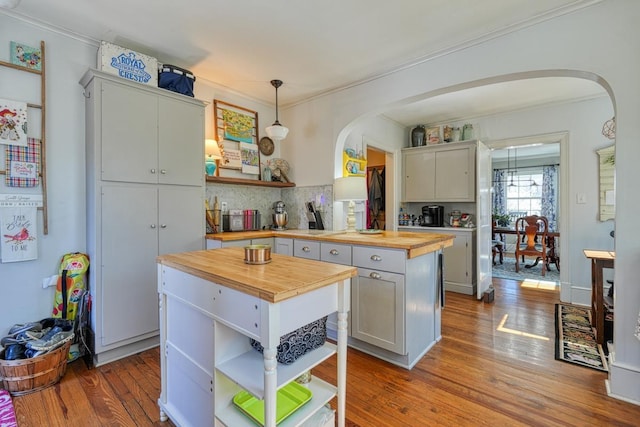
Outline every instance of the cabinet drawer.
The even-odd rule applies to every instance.
[[[344,265],[352,265],[352,252],[351,245],[347,245],[339,244],[328,242],[327,243],[323,242],[320,246],[320,260]]]
[[[296,257],[300,257],[313,260],[320,260],[320,242],[304,240],[294,239],[294,248],[293,255]]]
[[[405,274],[405,267],[406,255],[404,250],[384,249],[375,247],[355,246],[353,248],[353,265],[356,266],[376,270],[380,270]]]

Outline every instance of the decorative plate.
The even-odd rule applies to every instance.
[[[274,144],[270,137],[264,137],[259,140],[258,146],[261,153],[266,156],[270,156],[274,151]]]
[[[287,161],[283,159],[275,158],[277,159],[272,159],[268,161],[268,164],[271,169],[275,172],[277,170],[284,172],[284,174],[288,174],[290,169],[290,167]],[[276,176],[278,176],[279,172],[276,172]]]

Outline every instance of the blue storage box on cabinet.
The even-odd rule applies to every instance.
[[[298,358],[311,351],[324,345],[327,335],[326,329],[327,315],[298,329],[280,337],[280,345],[277,346],[277,354],[276,358],[278,362],[287,365],[293,363]],[[250,338],[251,347],[260,352],[263,352],[263,347],[260,342]]]
[[[193,88],[196,77],[189,71],[173,65],[163,64],[158,70],[158,87],[189,96],[194,97]]]

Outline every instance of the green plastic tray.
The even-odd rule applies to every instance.
[[[302,406],[312,398],[312,392],[303,386],[295,382],[291,382],[283,387],[277,392],[276,410],[276,424],[278,424]],[[259,425],[264,427],[264,401],[256,398],[246,391],[243,390],[235,395],[233,399],[234,404],[246,415]]]

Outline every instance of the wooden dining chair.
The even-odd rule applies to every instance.
[[[525,256],[533,257],[542,261],[542,269],[541,273],[544,277],[548,266],[548,262],[547,258],[548,250],[547,246],[549,227],[547,218],[543,216],[532,215],[518,218],[515,225],[516,233],[515,264],[516,272],[519,272],[519,260],[522,256],[523,262]]]

